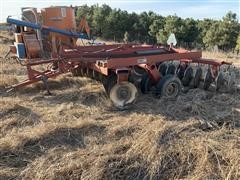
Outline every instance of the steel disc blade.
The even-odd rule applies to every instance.
[[[145,74],[142,78],[140,83],[140,87],[141,91],[143,94],[147,94],[150,90],[152,85],[151,81],[148,75],[149,74]]]
[[[217,77],[216,78],[215,82],[216,90],[217,91],[222,88],[224,87],[225,81],[224,76],[222,72],[219,72]]]
[[[186,69],[184,65],[183,64],[179,64],[179,65],[176,71],[178,78],[181,79],[183,78],[185,70]]]
[[[82,67],[80,71],[81,71],[82,76],[86,76],[86,68],[84,67]]]
[[[201,79],[202,75],[202,71],[201,67],[198,67],[195,72],[193,79],[193,87],[196,88],[199,86]]]
[[[235,72],[231,71],[233,72],[228,72],[227,83],[228,92],[229,90],[230,92],[233,88],[236,80],[236,76]]]
[[[193,68],[190,66],[188,66],[185,71],[184,74],[183,79],[182,77],[182,82],[183,86],[188,86],[190,83],[193,77]]]
[[[176,71],[176,68],[174,64],[169,64],[169,65],[166,71],[166,74],[170,74],[174,75]]]
[[[166,71],[168,67],[169,66],[165,63],[161,63],[158,69],[159,69],[159,71],[163,77],[164,76],[166,75]]]
[[[211,74],[211,69],[209,68],[206,72],[204,77],[204,81],[203,88],[204,90],[208,90],[210,86],[213,81],[212,72]]]

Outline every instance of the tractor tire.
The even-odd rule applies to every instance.
[[[177,76],[173,75],[167,75],[160,79],[160,80],[156,86],[157,94],[159,96],[171,99],[175,99],[179,94],[181,91],[182,86],[181,83],[180,79]]]

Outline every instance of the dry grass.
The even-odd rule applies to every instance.
[[[54,96],[46,96],[42,85],[38,84],[20,91],[8,94],[4,93],[3,88],[18,79],[22,79],[24,72],[23,68],[10,59],[6,60],[1,59],[0,120],[0,179],[240,179],[240,97],[238,91],[231,94],[208,92],[199,89],[195,89],[186,94],[181,94],[176,101],[166,101],[162,99],[156,99],[152,96],[142,95],[130,110],[118,111],[112,107],[103,90],[101,85],[89,79],[72,77],[68,74],[50,82]],[[1,44],[1,54],[7,46]],[[227,56],[229,60],[238,61]],[[226,57],[221,56],[224,60]]]

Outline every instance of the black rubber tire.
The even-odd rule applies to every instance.
[[[206,73],[205,72],[203,87],[204,90],[208,90],[210,86],[213,81],[213,79],[212,74],[210,69],[208,69]]]
[[[183,87],[184,86],[188,86],[190,83],[193,77],[193,68],[190,66],[188,66],[185,71],[184,74],[183,78],[181,79]]]
[[[180,79],[177,76],[173,75],[167,75],[165,76],[161,79],[160,80],[156,86],[157,94],[156,92],[157,96],[159,96],[167,98],[174,99],[178,96],[181,91],[182,87]],[[171,94],[173,95],[171,95],[167,92],[169,87],[170,87],[171,85],[174,91],[175,92]]]
[[[199,66],[196,70],[195,74],[193,78],[193,87],[196,88],[199,86],[201,79],[202,74],[202,70]]]
[[[152,85],[151,81],[147,73],[145,74],[144,74],[141,80],[140,85],[140,89],[143,94],[145,94],[149,93],[150,89]]]
[[[169,64],[166,71],[166,74],[170,74],[174,75],[176,72],[176,66],[173,64]]]

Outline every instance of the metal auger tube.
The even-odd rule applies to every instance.
[[[23,26],[28,27],[34,29],[44,30],[46,31],[58,33],[64,35],[71,37],[79,38],[84,39],[90,40],[91,38],[87,37],[89,36],[83,33],[80,33],[69,31],[64,30],[52,27],[46,26],[45,26],[38,24],[22,21],[8,17],[7,19],[7,23],[12,24],[14,24],[18,26]]]

